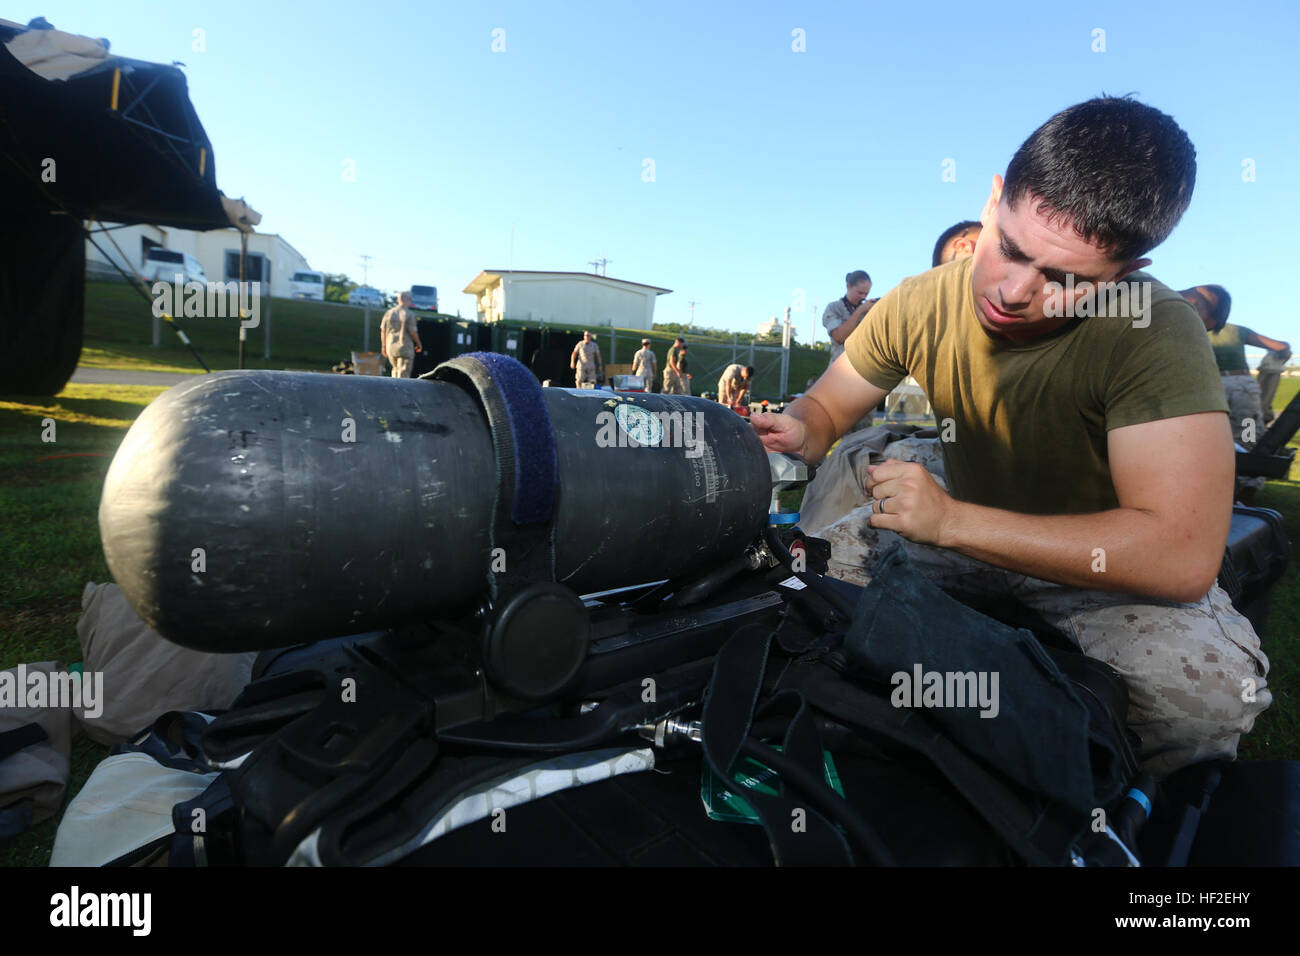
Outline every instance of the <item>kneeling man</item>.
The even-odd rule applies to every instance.
[[[913,375],[931,399],[942,437],[947,493],[920,464],[891,461],[870,468],[871,526],[901,535],[913,564],[953,596],[975,604],[992,597],[1018,600],[1075,641],[1084,653],[1117,667],[1130,686],[1129,726],[1140,736],[1143,767],[1159,776],[1196,761],[1235,756],[1239,738],[1271,702],[1259,638],[1216,583],[1231,520],[1234,453],[1223,390],[1201,320],[1183,298],[1141,271],[1151,261],[1141,257],[1168,237],[1188,205],[1195,181],[1195,148],[1171,117],[1128,98],[1100,98],[1063,110],[1031,135],[992,184],[974,254],[907,280],[881,299],[825,375],[783,414],[757,415],[751,419],[768,450],[798,453],[813,462],[906,376]]]

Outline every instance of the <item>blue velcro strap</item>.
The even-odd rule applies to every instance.
[[[1126,794],[1127,798],[1132,799],[1142,807],[1147,817],[1149,817],[1151,812],[1151,804],[1149,798],[1140,790],[1133,788]]]
[[[780,525],[796,525],[800,518],[800,512],[771,512],[769,515],[769,525],[777,526]]]
[[[530,525],[549,521],[555,504],[558,482],[557,456],[554,432],[540,382],[522,363],[506,355],[488,352],[474,352],[459,356],[441,364],[425,377],[470,386],[476,391],[487,416],[497,457],[502,509],[508,508],[509,519],[516,525]]]

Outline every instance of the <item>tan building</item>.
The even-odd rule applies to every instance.
[[[505,270],[484,270],[462,290],[475,296],[478,321],[493,322],[505,320],[538,321],[575,326],[614,327],[649,331],[652,327],[656,298],[673,290],[588,273]]]

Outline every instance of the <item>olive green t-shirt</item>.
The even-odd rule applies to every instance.
[[[1112,317],[1075,318],[1045,336],[1021,344],[995,341],[983,329],[975,315],[971,257],[966,257],[906,280],[882,298],[845,344],[852,366],[871,383],[889,392],[910,373],[930,397],[941,433],[946,477],[952,494],[960,500],[1027,514],[1089,513],[1118,507],[1108,463],[1107,434],[1111,429],[1202,412],[1227,412],[1225,396],[1201,319],[1181,296],[1139,271],[1123,281],[1149,282],[1150,306],[1143,327],[1135,327],[1130,308]]]
[[[1248,369],[1245,351],[1244,334],[1251,334],[1251,329],[1228,323],[1220,332],[1209,334],[1209,339],[1219,371],[1240,371]]]

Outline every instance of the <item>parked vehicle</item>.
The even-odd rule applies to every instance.
[[[174,282],[179,274],[181,283],[196,281],[204,283],[208,281],[201,265],[195,256],[181,251],[156,247],[148,250],[141,273],[146,282]]]
[[[381,292],[373,287],[359,286],[349,294],[348,303],[354,305],[380,308],[384,307],[384,298]]]
[[[413,308],[417,311],[427,311],[434,312],[438,311],[436,287],[424,285],[411,285],[410,292]]]
[[[293,298],[320,301],[325,301],[325,274],[322,272],[306,270],[298,270],[291,275],[289,283],[290,296]]]

